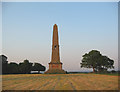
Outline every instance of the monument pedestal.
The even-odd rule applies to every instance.
[[[49,65],[49,69],[44,73],[53,74],[65,74],[66,73],[62,68],[62,63],[51,63],[50,61]]]

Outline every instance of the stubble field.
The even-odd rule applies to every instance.
[[[108,75],[92,74],[20,74],[16,75],[3,75],[2,78],[2,90],[118,90],[118,76]]]

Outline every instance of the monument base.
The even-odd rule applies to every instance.
[[[56,63],[50,62],[49,65],[49,69],[44,73],[47,74],[65,74],[66,73],[62,68],[62,63],[60,62]]]
[[[65,74],[67,73],[63,70],[57,69],[50,69],[46,71],[45,74]]]

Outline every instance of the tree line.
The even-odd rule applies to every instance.
[[[93,50],[88,53],[86,53],[82,56],[82,58],[83,56],[82,61],[80,64],[81,68],[92,68],[93,70],[93,72],[105,72],[109,69],[115,68],[114,67],[114,61],[107,56],[102,55],[100,52],[101,51]],[[30,71],[38,71],[39,74],[40,72],[41,71],[45,71],[46,69],[47,68],[39,63],[34,63],[34,64],[30,62],[28,61],[30,60],[25,60],[22,62],[18,64],[14,62],[12,62],[8,63],[7,58],[5,55],[0,55],[0,60],[3,60],[1,61],[2,63],[2,73],[5,74],[28,74],[32,72]]]
[[[8,63],[7,58],[5,55],[0,55],[0,60],[2,63],[2,74],[30,74],[32,70],[33,71],[38,71],[39,74],[41,70],[42,71],[45,71],[46,69],[47,68],[39,63],[34,63],[34,64],[30,62],[29,63],[29,59],[28,61],[27,59],[22,62],[18,64],[14,62],[12,62]]]

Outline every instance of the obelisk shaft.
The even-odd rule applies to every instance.
[[[53,46],[58,45],[59,45],[58,40],[58,28],[56,24],[53,26],[53,37],[52,44]]]
[[[56,24],[53,26],[53,33],[52,46],[52,53],[51,60],[49,64],[49,69],[44,73],[47,74],[65,74],[66,73],[62,68],[62,63],[60,61],[59,49],[59,45],[58,34],[58,28]]]
[[[58,28],[56,24],[55,24],[53,28],[53,33],[52,46],[52,54],[51,63],[60,63],[59,49],[59,45],[58,36]]]

